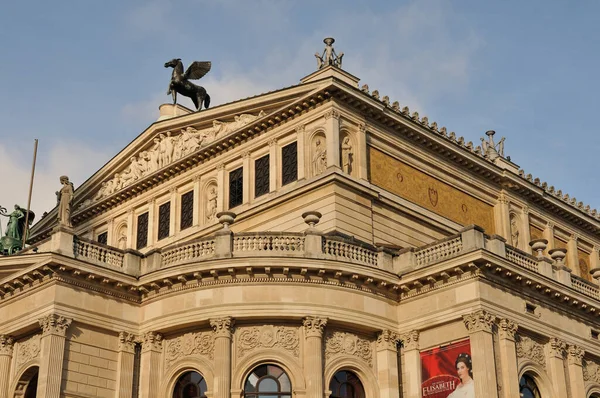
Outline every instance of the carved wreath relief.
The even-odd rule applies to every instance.
[[[166,359],[167,365],[182,357],[186,357],[192,355],[197,355],[204,356],[212,360],[214,352],[214,336],[212,332],[200,332],[198,333],[188,333],[168,341],[166,347]]]
[[[23,364],[35,358],[39,355],[40,349],[40,340],[41,336],[38,334],[16,344],[16,352],[17,350],[16,360],[17,368]]]
[[[333,357],[340,355],[348,355],[357,357],[367,362],[369,366],[372,366],[372,346],[371,341],[350,333],[337,331],[333,332],[328,332],[326,336],[325,351],[325,358],[328,360]]]
[[[240,328],[237,338],[237,356],[240,358],[252,351],[259,348],[279,348],[290,352],[295,357],[299,357],[299,337],[298,328],[292,327],[268,325],[257,327]]]

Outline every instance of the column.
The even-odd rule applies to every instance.
[[[339,123],[340,113],[335,109],[331,109],[324,114],[326,122],[326,133],[327,167],[329,168],[333,167],[340,168],[340,148],[339,137],[340,133],[339,128]]]
[[[570,235],[570,238],[567,244],[567,253],[566,264],[572,271],[576,275],[585,278],[589,277],[586,275],[581,275],[581,271],[579,266],[578,249],[578,242],[579,236],[574,233]]]
[[[496,234],[503,236],[512,246],[511,239],[511,231],[509,209],[509,201],[503,189],[499,194],[496,204],[494,207],[494,211],[496,223]],[[491,231],[485,231],[489,233]]]
[[[304,332],[306,341],[305,350],[306,388],[306,396],[313,398],[323,398],[325,389],[323,381],[323,374],[324,370],[323,363],[323,335],[324,329],[327,323],[327,318],[322,318],[310,316],[303,319]]]
[[[399,385],[398,358],[398,343],[401,339],[395,332],[388,330],[383,330],[378,334],[377,343],[377,359],[378,381],[381,398],[396,398],[400,396]]]
[[[548,251],[553,249],[555,248],[554,241],[554,225],[552,222],[548,222],[543,232],[543,238],[547,240],[548,241],[548,245],[545,254],[547,255]]]
[[[111,245],[115,247],[119,247],[117,242],[114,238],[114,218],[112,218],[108,221],[107,226],[107,241],[108,245]]]
[[[197,175],[193,176],[193,225],[196,226],[200,224],[200,206],[202,206],[201,201],[201,184],[200,186],[201,175],[197,174]]]
[[[565,342],[557,338],[551,338],[549,342],[546,346],[546,352],[549,376],[553,383],[554,395],[556,397],[568,397],[567,390],[566,377],[564,369],[564,353],[566,346]]]
[[[479,397],[494,398],[498,398],[496,371],[494,357],[494,351],[492,330],[495,318],[496,317],[484,310],[479,310],[463,316],[464,323],[469,332],[473,370],[473,377],[475,381],[475,396]]]
[[[117,382],[116,392],[117,390],[117,398],[131,398],[133,393],[133,378],[134,366],[135,344],[135,335],[127,332],[121,332],[119,335],[118,359]]]
[[[368,180],[368,166],[367,161],[368,157],[367,136],[367,125],[362,123],[358,125],[358,132],[357,136],[358,148],[354,152],[355,160],[354,158],[355,166],[358,171],[357,175],[359,179]]]
[[[498,326],[499,338],[500,364],[502,371],[502,390],[504,398],[511,398],[519,396],[519,378],[516,351],[515,334],[519,326],[513,321],[506,319],[501,319]]]
[[[133,249],[135,248],[134,243],[134,225],[136,220],[134,218],[134,209],[129,209],[127,212],[127,243],[126,248],[130,248]]]
[[[532,255],[532,249],[529,243],[531,240],[529,214],[529,209],[527,205],[522,208],[522,223],[521,234],[523,237],[523,246],[521,249]]]
[[[274,192],[277,188],[277,184],[278,168],[277,164],[278,154],[277,139],[272,139],[268,141],[269,147],[269,192]]]
[[[585,383],[583,375],[583,363],[584,351],[579,347],[571,344],[568,348],[568,367],[571,397],[574,398],[585,398]]]
[[[415,330],[402,335],[401,338],[403,344],[404,361],[403,365],[405,370],[404,372],[407,398],[421,398],[421,372],[422,368],[419,347],[419,332]]]
[[[158,397],[158,391],[160,378],[161,364],[162,344],[163,336],[159,333],[151,331],[144,334],[142,341],[142,348],[140,364],[140,372],[139,397],[152,398]]]
[[[40,363],[37,392],[37,398],[59,398],[60,394],[63,369],[64,352],[66,337],[66,332],[73,320],[55,314],[51,314],[39,319],[39,323],[43,331],[40,343],[40,354],[39,352]]]
[[[298,161],[298,180],[304,179],[306,174],[305,165],[305,134],[304,136],[305,130],[305,126],[301,125],[296,128],[297,139]]]
[[[234,321],[230,316],[225,318],[211,319],[210,324],[214,330],[215,345],[214,348],[214,361],[215,371],[213,393],[213,398],[230,398],[231,388],[231,355],[232,333],[232,329],[234,325]]]
[[[251,155],[249,151],[247,151],[242,154],[243,164],[243,187],[244,185],[243,192],[243,199],[242,203],[249,203],[250,199],[250,184],[252,184],[251,179]]]
[[[226,172],[224,163],[221,163],[216,166],[217,172],[217,213],[222,212],[226,206],[227,202],[225,196]]]
[[[180,214],[180,202],[178,196],[177,189],[173,187],[170,190],[170,209],[169,232],[169,236],[174,236],[179,229],[179,219],[178,215]]]
[[[12,358],[14,341],[12,337],[7,335],[0,335],[0,398],[9,398],[9,392],[8,390],[9,386],[9,379],[11,362]]]

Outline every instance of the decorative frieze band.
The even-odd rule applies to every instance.
[[[499,337],[502,339],[507,339],[514,340],[516,332],[517,332],[518,326],[514,321],[504,318],[500,320],[498,325]]]
[[[293,356],[298,357],[300,344],[299,329],[296,327],[266,325],[257,327],[246,327],[236,330],[237,340],[236,350],[238,357],[242,357],[253,350],[261,348],[278,348],[290,352]]]
[[[310,316],[303,319],[303,324],[305,332],[305,337],[322,337],[323,335],[324,329],[327,323],[327,318],[322,318]]]
[[[135,349],[135,345],[137,338],[135,335],[127,332],[120,332],[119,335],[119,348],[118,346],[119,351],[129,352],[130,353],[134,353]]]
[[[13,352],[14,340],[11,336],[7,335],[0,335],[0,355],[6,355],[11,356]]]
[[[469,314],[463,315],[463,320],[466,327],[470,333],[482,331],[492,332],[492,330],[496,317],[488,312],[484,310],[479,310]]]
[[[377,340],[377,350],[383,350],[385,349],[390,350],[397,350],[398,343],[402,340],[400,336],[395,332],[386,329],[378,333]]]
[[[151,331],[144,334],[142,338],[142,349],[145,351],[149,350],[158,351],[162,350],[163,336],[161,333]]]
[[[38,320],[43,331],[43,335],[53,334],[62,336],[66,336],[66,331],[71,324],[73,319],[68,318],[55,314],[50,314]]]
[[[223,317],[225,318],[211,319],[210,324],[214,331],[216,337],[222,337],[231,338],[232,334],[232,329],[235,323],[234,319],[230,317]]]

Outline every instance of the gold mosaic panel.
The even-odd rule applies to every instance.
[[[370,181],[374,184],[453,221],[463,225],[477,224],[485,229],[486,233],[491,234],[495,233],[493,213],[493,207],[457,189],[373,148],[370,148]]]
[[[543,230],[538,228],[535,226],[530,224],[530,236],[531,240],[543,239]]]
[[[578,256],[580,275],[585,279],[589,281],[593,281],[593,279],[589,271],[590,271],[590,255],[582,250],[578,248]]]

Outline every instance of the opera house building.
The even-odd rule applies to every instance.
[[[489,130],[476,145],[371,88],[341,67],[341,57],[327,51],[317,59],[319,68],[293,86],[195,112],[180,105],[161,105],[159,118],[74,191],[68,220],[58,205],[31,228],[27,248],[0,256],[0,397],[223,398],[325,398],[600,398],[600,258],[600,213],[521,169],[504,152],[504,141]]]

